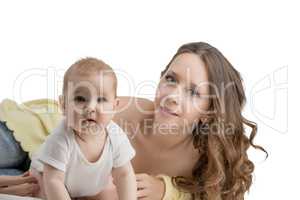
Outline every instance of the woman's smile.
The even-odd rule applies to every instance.
[[[163,114],[164,115],[168,116],[172,116],[179,117],[179,115],[174,111],[173,111],[166,107],[160,106],[159,108],[159,112]]]

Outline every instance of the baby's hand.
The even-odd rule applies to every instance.
[[[138,189],[137,194],[138,199],[142,198],[144,199],[159,200],[163,199],[164,193],[165,188],[163,180],[160,179],[156,177],[146,174],[136,174],[137,186]]]
[[[117,200],[119,199],[118,196],[116,188],[114,184],[113,185],[113,180],[111,176],[108,184],[100,193],[99,196],[101,200]]]
[[[111,177],[107,186],[98,194],[94,196],[90,197],[86,197],[76,198],[72,200],[118,200],[118,197],[116,188],[114,184],[113,185],[112,177]]]
[[[95,196],[87,197],[74,198],[71,200],[118,200],[118,196],[116,191],[115,188],[113,190],[109,189],[105,189],[99,193],[99,194]]]

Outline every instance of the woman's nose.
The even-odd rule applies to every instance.
[[[182,94],[182,90],[180,86],[176,86],[178,87],[170,87],[163,90],[161,90],[161,95],[162,97],[160,102],[160,106],[176,106],[180,104]]]
[[[179,86],[175,88],[169,93],[169,95],[167,97],[167,101],[166,101],[167,103],[179,105],[181,100],[183,97],[183,88]]]
[[[168,95],[165,102],[166,102],[167,105],[178,105],[179,103],[179,98],[178,94],[170,94],[172,95]]]

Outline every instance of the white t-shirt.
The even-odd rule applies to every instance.
[[[73,130],[66,130],[65,125],[65,119],[60,122],[59,126],[54,129],[53,133],[49,135],[37,153],[33,157],[31,167],[41,172],[43,171],[43,162],[48,164],[59,170],[63,171],[65,174],[65,185],[71,197],[78,197],[95,195],[98,193],[107,185],[109,177],[113,168],[119,167],[125,164],[135,156],[135,151],[128,140],[127,136],[117,124],[111,121],[106,128],[108,136],[101,156],[98,161],[92,163],[87,160],[81,151],[79,146],[75,139],[75,136]]]

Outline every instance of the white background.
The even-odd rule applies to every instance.
[[[258,134],[255,141],[266,148],[270,155],[264,162],[264,154],[252,149],[249,153],[256,165],[253,185],[246,199],[299,199],[299,155],[300,130],[296,125],[299,108],[297,99],[299,91],[299,49],[300,42],[299,19],[299,5],[291,1],[142,1],[49,1],[17,1],[11,0],[0,2],[0,99],[9,98],[19,102],[40,98],[56,98],[60,91],[62,73],[77,59],[89,56],[101,58],[115,69],[127,73],[130,78],[130,87],[123,76],[119,75],[119,84],[118,91],[120,95],[129,95],[140,96],[152,99],[160,74],[179,46],[187,42],[200,41],[208,42],[220,50],[243,76],[248,102],[243,114],[248,118],[258,123]]]

